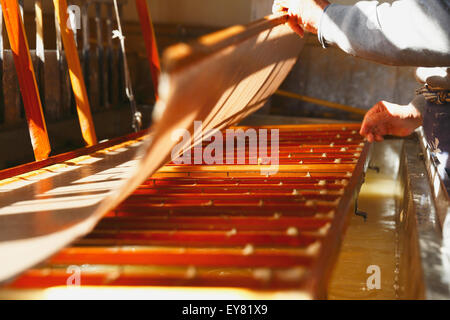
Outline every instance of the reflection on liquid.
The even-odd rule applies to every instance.
[[[397,255],[398,233],[396,226],[396,218],[401,210],[400,206],[402,194],[401,184],[398,178],[399,162],[398,154],[402,144],[398,141],[388,141],[374,146],[372,162],[381,168],[379,173],[373,170],[367,170],[366,178],[358,198],[358,206],[360,210],[367,212],[368,218],[365,223],[362,218],[351,213],[349,225],[335,269],[330,282],[328,294],[328,299],[398,299],[398,265],[399,259]],[[380,289],[368,289],[367,280],[374,272],[367,273],[368,266],[380,266]]]

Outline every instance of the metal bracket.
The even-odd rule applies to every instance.
[[[360,211],[358,208],[358,198],[356,198],[355,201],[355,206],[354,213],[355,215],[363,217],[365,223],[367,220],[367,213],[363,211]]]
[[[369,164],[368,167],[368,169],[374,170],[378,173],[380,173],[380,169],[379,166],[373,165],[374,164]]]
[[[355,196],[354,214],[358,216],[364,217],[363,218],[365,223],[367,220],[367,213],[358,209],[358,200],[359,192],[358,190]],[[361,184],[360,187],[365,181],[365,173],[363,173],[362,176],[361,180]],[[370,167],[371,166],[367,167],[370,168]],[[360,188],[357,189],[360,190]],[[378,169],[379,171],[379,168]]]

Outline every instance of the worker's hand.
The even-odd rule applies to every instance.
[[[330,4],[327,0],[275,0],[272,9],[274,14],[288,14],[289,16],[288,23],[292,30],[303,37],[304,33],[304,30],[317,34],[321,16],[326,6]]]
[[[407,136],[411,134],[414,130],[422,124],[422,117],[419,111],[412,104],[406,105],[400,105],[384,101],[380,101],[371,108],[366,114],[364,118],[360,132],[362,136],[366,137],[369,142],[378,141],[382,141],[384,135]]]

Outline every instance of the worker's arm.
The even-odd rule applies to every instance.
[[[399,105],[385,101],[381,101],[374,105],[366,114],[361,127],[360,134],[367,138],[369,142],[378,141],[382,141],[384,135],[404,136],[408,136],[418,127],[422,125],[422,117],[423,107],[425,103],[423,96],[419,95],[408,105]]]
[[[331,45],[336,45],[349,54],[382,63],[392,65],[429,66],[450,66],[450,0],[395,0],[392,4],[375,1],[361,1],[352,6],[331,4],[323,9],[321,15],[317,15],[317,7],[323,7],[323,0],[275,0],[274,12],[287,11],[298,21],[300,26],[313,33],[318,33],[319,40],[324,46]],[[284,5],[289,6],[287,10],[280,8]],[[292,17],[289,24],[293,24]]]

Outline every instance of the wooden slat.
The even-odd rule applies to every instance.
[[[156,99],[158,99],[157,91],[158,93],[159,75],[161,70],[160,65],[156,39],[152,22],[149,8],[146,0],[135,0],[136,6],[139,17],[140,23],[145,45],[153,83]]]
[[[67,25],[68,16],[67,9],[67,2],[64,0],[54,0],[55,13],[60,27],[62,40],[63,42],[67,60],[71,82],[77,106],[79,121],[83,137],[87,145],[93,145],[97,143],[97,139],[87,94],[77,50],[72,30],[69,29]]]
[[[102,264],[141,265],[190,265],[224,267],[290,267],[298,265],[309,265],[313,259],[313,255],[299,248],[294,252],[280,250],[260,249],[249,255],[242,254],[242,249],[204,249],[190,248],[183,250],[176,248],[149,248],[145,247],[119,250],[115,249],[107,250],[95,247],[91,248],[71,248],[61,250],[56,256],[51,258],[50,262],[56,264]]]
[[[260,172],[271,167],[268,165],[250,165],[246,164],[244,165],[211,165],[204,167],[194,165],[190,166],[189,165],[183,166],[165,166],[158,171],[159,173],[182,172],[231,172]],[[279,165],[279,172],[306,173],[311,172],[309,171],[320,172],[335,173],[351,171],[354,169],[354,165],[348,164],[327,164],[325,167],[323,164],[311,165],[300,165],[302,166],[296,165]]]
[[[263,277],[258,277],[255,269],[247,268],[210,268],[204,267],[195,269],[195,278],[189,277],[192,273],[192,267],[173,267],[169,269],[165,267],[141,267],[123,266],[107,267],[99,265],[93,265],[88,267],[83,265],[83,285],[92,286],[174,286],[184,285],[202,287],[235,287],[261,289],[267,289],[269,283],[272,289],[287,290],[291,293],[301,287],[305,272],[300,268],[277,268],[272,270],[270,281]],[[12,283],[10,287],[19,288],[44,288],[65,284],[67,280],[67,265],[63,265],[57,268],[47,269],[34,269],[27,272],[21,277]],[[286,276],[286,274],[297,275],[295,279]],[[110,277],[114,273],[119,277]],[[152,294],[148,290],[148,297]]]
[[[34,153],[36,160],[42,160],[48,157],[51,150],[40,98],[34,72],[33,66],[23,23],[18,4],[16,0],[1,0],[1,4],[3,8],[3,13],[11,47],[13,52],[16,69],[21,90]]]

